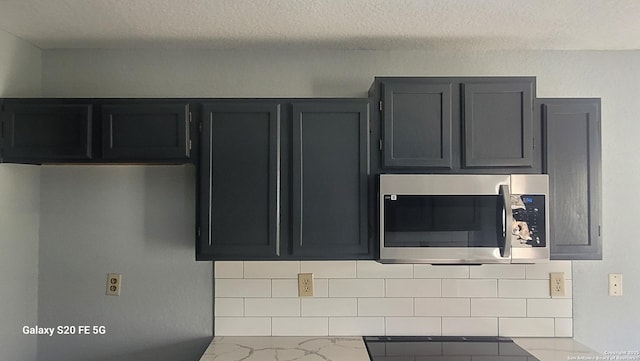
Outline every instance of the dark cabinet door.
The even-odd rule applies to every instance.
[[[188,104],[108,104],[102,106],[102,157],[110,160],[187,159],[190,155],[189,127],[190,123],[189,108]]]
[[[279,104],[267,103],[219,102],[204,105],[199,174],[199,224],[200,234],[197,251],[197,259],[253,259],[274,257],[279,254],[280,230],[280,110]]]
[[[369,254],[367,201],[368,191],[368,101],[343,102],[325,102],[294,103],[292,109],[293,137],[292,214],[292,257],[297,258],[330,259],[348,259],[361,258]]]
[[[88,104],[43,104],[34,102],[16,104],[10,103],[3,106],[2,121],[4,130],[2,155],[4,162],[29,163],[54,162],[58,161],[92,159],[92,106]]]
[[[452,168],[452,83],[420,84],[389,81],[382,83],[383,100],[383,167],[443,168],[448,169]]]
[[[534,163],[533,154],[533,82],[504,82],[463,83],[463,90],[463,168],[510,167],[533,167]]]
[[[601,147],[600,124],[600,99],[542,99],[543,123],[546,137],[545,146],[544,169],[549,174],[550,197],[550,239],[552,259],[602,259],[601,218]]]

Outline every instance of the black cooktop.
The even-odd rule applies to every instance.
[[[363,336],[371,361],[478,361],[540,361],[516,344],[510,338],[498,337],[472,336],[467,337],[445,336]]]

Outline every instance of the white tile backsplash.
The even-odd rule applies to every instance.
[[[496,335],[516,337],[571,337],[573,333],[572,310],[572,278],[570,261],[555,261],[544,264],[526,265],[440,266],[418,264],[381,264],[374,261],[226,261],[215,263],[215,331],[218,336],[278,336],[425,335]],[[558,298],[549,297],[549,272],[565,272],[566,296]],[[314,272],[314,297],[298,297],[297,274],[302,272]]]
[[[223,278],[244,278],[243,268],[244,266],[242,261],[215,261],[214,264],[214,275],[216,279]]]
[[[231,316],[240,317],[244,316],[244,298],[219,298],[215,300],[214,307],[216,316]]]
[[[289,318],[274,317],[272,320],[272,336],[299,336],[303,335],[308,336],[328,336],[328,318],[313,317]]]
[[[531,299],[527,301],[527,317],[565,317],[569,318],[572,317],[572,299]]]
[[[358,300],[355,298],[302,298],[302,316],[358,316]]]
[[[441,297],[441,279],[387,279],[385,282],[385,297]]]
[[[554,319],[552,318],[499,318],[499,336],[512,337],[555,337]]]
[[[413,298],[363,298],[358,300],[358,316],[414,316]]]
[[[469,278],[469,266],[459,265],[436,265],[414,264],[414,278],[435,278],[439,279],[444,278]]]
[[[525,265],[518,265],[502,264],[492,265],[484,264],[486,265],[474,266],[470,266],[470,278],[509,279],[525,279]]]
[[[573,319],[571,318],[555,318],[555,337],[573,337]]]
[[[215,297],[263,297],[271,297],[271,279],[215,279]]]
[[[481,298],[471,299],[471,316],[492,317],[527,317],[527,299],[503,299],[493,298],[489,299]]]
[[[432,335],[437,336],[442,334],[441,323],[441,317],[385,317],[385,335],[404,335],[408,336],[417,335]]]
[[[415,298],[415,316],[463,316],[470,317],[470,298]]]
[[[247,278],[256,278],[254,279],[265,278],[271,279],[280,278],[297,278],[297,274],[300,273],[300,261],[244,261],[244,277]]]
[[[247,298],[245,301],[245,315],[249,317],[254,316],[300,316],[300,299],[296,298]]]
[[[222,336],[271,336],[271,318],[265,317],[256,318],[254,317],[218,317],[217,314],[214,321],[215,329],[215,335]]]
[[[336,336],[368,336],[383,335],[385,330],[384,327],[385,322],[384,317],[329,317],[329,334]]]
[[[357,261],[356,268],[357,274],[357,278],[381,278],[385,279],[394,278],[413,278],[413,265],[409,264],[384,264],[374,261]]]
[[[314,278],[356,278],[356,261],[301,261],[301,273],[314,273]]]
[[[456,318],[442,317],[442,334],[450,336],[495,336],[498,332],[498,318]]]
[[[385,279],[329,279],[329,297],[384,297],[384,291],[385,293],[384,285]]]
[[[442,297],[497,297],[497,283],[496,279],[448,279],[442,281]]]

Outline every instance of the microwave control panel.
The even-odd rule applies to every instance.
[[[511,194],[511,208],[513,221],[511,235],[512,247],[520,248],[537,247],[546,247],[545,220],[545,195]]]

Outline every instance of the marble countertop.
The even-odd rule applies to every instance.
[[[361,337],[227,337],[215,337],[199,361],[344,361],[370,361],[363,341]],[[595,360],[599,354],[570,338],[514,338],[515,342],[541,361]]]
[[[215,337],[199,361],[306,361],[340,361],[344,360],[355,361],[370,361],[367,352],[361,337],[227,337]]]
[[[514,342],[519,345],[541,361],[561,361],[582,360],[586,361],[591,360],[595,360],[597,356],[601,356],[600,354],[571,338],[514,338]]]

